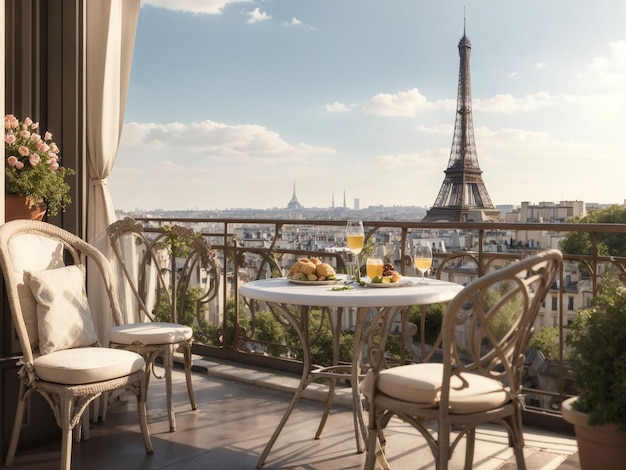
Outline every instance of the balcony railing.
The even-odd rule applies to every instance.
[[[557,332],[552,354],[528,354],[528,418],[540,424],[560,415],[560,401],[575,392],[567,365],[566,337],[568,324],[580,309],[589,306],[602,275],[611,269],[625,275],[626,257],[598,256],[598,241],[608,235],[626,235],[626,224],[467,223],[363,221],[366,232],[366,247],[394,263],[401,274],[414,274],[407,249],[410,243],[433,243],[433,276],[464,284],[499,267],[544,249],[560,247],[560,243],[570,232],[589,233],[592,251],[583,255],[565,254],[558,279],[546,298],[535,327],[536,331],[546,326]],[[193,228],[210,243],[221,266],[218,295],[200,302],[195,299],[197,338],[194,349],[197,353],[294,371],[301,369],[297,346],[289,335],[289,329],[274,312],[261,313],[257,305],[249,305],[239,296],[238,287],[249,280],[282,276],[298,258],[315,256],[335,266],[338,272],[346,272],[344,220],[142,218],[137,218],[148,232],[162,232],[164,226],[178,225]],[[415,324],[409,325],[414,339],[409,352],[406,344],[394,353],[417,361],[428,348],[428,313],[425,309],[412,312]],[[320,309],[315,320],[317,328],[312,344],[321,351],[328,350],[328,336],[324,320],[327,310]],[[342,337],[349,338],[351,325],[348,314]],[[320,360],[330,360],[321,353]]]

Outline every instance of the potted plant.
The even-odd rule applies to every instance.
[[[44,202],[50,215],[56,215],[60,208],[63,212],[71,201],[69,194],[70,186],[65,180],[65,176],[76,174],[73,170],[61,166],[59,158],[59,148],[52,140],[51,132],[45,132],[42,136],[37,133],[39,124],[27,117],[22,121],[18,120],[13,114],[5,115],[4,125],[5,129],[5,192],[7,196],[16,195],[22,198],[21,205],[32,209]],[[10,214],[7,219],[11,218]]]
[[[578,396],[570,398],[562,404],[563,418],[574,425],[578,443],[580,463],[582,469],[601,469],[605,470],[626,468],[626,286],[617,276],[609,276],[599,285],[597,297],[593,300],[590,308],[580,311],[570,327],[567,343],[571,348],[570,359]]]

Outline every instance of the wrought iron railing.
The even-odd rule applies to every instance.
[[[566,335],[568,323],[580,308],[586,307],[596,292],[599,280],[607,270],[614,270],[625,276],[626,257],[598,255],[599,240],[608,234],[626,236],[626,224],[463,223],[375,221],[363,221],[366,231],[366,246],[383,254],[382,247],[393,239],[397,248],[393,260],[402,274],[412,273],[407,251],[408,242],[415,236],[428,236],[429,241],[453,232],[464,240],[459,246],[433,251],[434,267],[433,275],[439,278],[465,283],[503,265],[548,248],[559,248],[559,241],[571,232],[588,233],[591,241],[591,252],[580,255],[565,254],[559,277],[550,293],[543,311],[544,326],[556,327],[558,331],[557,345],[558,356],[542,363],[547,379],[529,386],[529,407],[542,415],[558,415],[561,401],[572,392],[567,363]],[[221,263],[220,291],[212,306],[217,312],[198,311],[204,323],[210,318],[213,328],[203,336],[212,339],[194,345],[197,353],[295,371],[301,366],[296,345],[288,333],[288,326],[281,323],[277,315],[261,316],[238,295],[239,286],[248,280],[285,275],[285,269],[299,257],[317,256],[335,266],[338,272],[345,272],[346,266],[343,254],[345,220],[154,218],[137,218],[147,230],[160,231],[164,225],[180,225],[194,228],[210,243]],[[422,331],[415,336],[420,343],[415,346],[424,350],[426,312],[418,312],[420,324],[414,327]],[[324,347],[324,310],[319,310],[317,341]],[[287,333],[267,334],[267,321],[273,321],[286,328]],[[326,250],[322,245],[334,246],[334,250]],[[529,364],[529,368],[537,368],[537,363]],[[513,234],[516,240],[507,240]]]

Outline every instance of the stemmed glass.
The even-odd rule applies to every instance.
[[[432,264],[432,251],[429,245],[417,245],[413,251],[413,258],[414,262],[415,270],[421,273],[422,279],[421,283],[425,285],[425,273],[431,268]]]
[[[364,231],[362,221],[348,220],[346,228],[346,233],[348,248],[353,253],[355,260],[355,267],[354,276],[348,276],[349,279],[358,281],[360,277],[359,274],[359,261],[358,256],[362,250],[364,242]]]

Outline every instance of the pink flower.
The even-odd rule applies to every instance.
[[[35,143],[41,140],[40,134],[32,133],[30,137],[30,140]]]
[[[14,156],[13,155],[8,157],[7,162],[10,166],[16,166],[17,162],[18,164],[18,159]]]
[[[57,143],[51,142],[50,145],[51,150],[55,153],[59,153],[59,149],[56,144]]]
[[[36,166],[39,164],[40,160],[40,159],[39,155],[35,154],[31,154],[29,157],[29,161],[32,166]]]
[[[34,123],[33,122],[31,118],[27,117],[24,120],[24,124],[27,126],[29,126]]]
[[[49,164],[50,169],[53,171],[54,171],[58,170],[59,166],[58,162],[55,160],[51,160]]]
[[[21,130],[19,134],[23,137],[27,139],[29,138],[31,134],[30,133],[29,131],[24,129],[25,130]]]
[[[6,143],[10,145],[15,143],[16,139],[15,135],[11,133],[5,135],[5,143]]]
[[[18,169],[22,169],[24,166],[23,162],[19,161],[17,161],[15,165],[15,168]]]
[[[18,120],[14,115],[10,114],[5,117],[5,128],[10,129],[18,128],[19,122]]]
[[[44,135],[44,140],[47,141],[48,141],[52,139],[52,135],[51,133],[47,131]]]
[[[23,156],[28,156],[30,152],[28,148],[28,147],[22,145],[18,147],[18,153]]]

